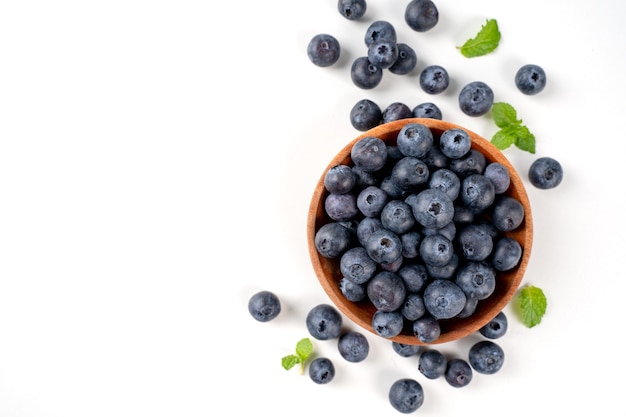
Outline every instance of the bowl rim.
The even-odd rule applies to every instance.
[[[307,240],[309,256],[317,278],[333,305],[358,326],[381,338],[374,330],[371,323],[374,307],[365,303],[354,303],[344,297],[337,284],[341,276],[335,275],[332,280],[327,276],[330,263],[337,263],[339,259],[329,260],[319,254],[314,244],[315,234],[321,225],[330,221],[323,210],[323,200],[328,193],[324,186],[324,177],[327,170],[338,164],[351,164],[350,150],[357,141],[369,136],[379,137],[389,144],[396,144],[397,133],[408,123],[418,123],[426,125],[438,137],[443,131],[453,128],[460,128],[468,133],[472,142],[472,148],[481,151],[489,162],[499,162],[508,169],[511,181],[509,188],[504,194],[517,198],[524,207],[525,213],[522,225],[512,232],[506,232],[505,235],[515,238],[522,246],[523,250],[522,256],[517,266],[512,271],[498,272],[497,283],[506,276],[508,284],[498,298],[488,297],[475,314],[465,319],[449,319],[442,322],[442,332],[438,339],[430,343],[424,343],[404,329],[402,334],[385,339],[405,344],[421,345],[440,344],[460,339],[477,331],[495,317],[511,300],[520,286],[525,274],[532,250],[533,230],[532,212],[526,188],[519,174],[505,155],[493,144],[473,131],[455,123],[443,120],[422,118],[408,118],[385,123],[377,126],[358,135],[343,147],[329,162],[317,182],[311,199],[307,216]],[[367,310],[369,322],[363,318],[361,310]]]

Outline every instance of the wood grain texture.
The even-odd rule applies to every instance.
[[[523,249],[522,257],[517,267],[507,272],[498,272],[496,279],[496,287],[494,293],[486,299],[479,302],[476,311],[470,317],[462,319],[456,318],[440,321],[441,335],[433,344],[438,344],[457,340],[477,331],[497,315],[511,300],[521,283],[529,261],[532,247],[533,229],[531,206],[523,183],[518,173],[500,150],[479,135],[457,124],[434,119],[418,119],[414,118],[385,123],[359,135],[351,141],[332,158],[320,178],[313,192],[307,219],[307,232],[308,248],[312,266],[321,285],[333,304],[346,316],[360,327],[375,335],[371,322],[375,308],[370,302],[361,302],[357,303],[346,300],[339,289],[339,282],[342,277],[339,268],[339,259],[326,259],[317,252],[314,241],[316,231],[323,225],[331,221],[324,211],[324,200],[327,194],[323,184],[325,173],[329,168],[338,164],[351,164],[350,153],[353,144],[362,138],[369,136],[378,137],[390,145],[395,145],[398,132],[408,123],[422,123],[430,128],[435,137],[439,137],[442,132],[451,128],[462,128],[471,136],[473,148],[483,153],[489,162],[499,162],[508,169],[511,179],[511,184],[505,194],[515,198],[521,202],[525,211],[524,222],[515,230],[505,234],[519,242]],[[424,344],[415,337],[410,329],[406,329],[399,335],[389,339],[404,344]]]

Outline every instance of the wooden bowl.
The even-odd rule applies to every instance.
[[[515,294],[522,280],[530,257],[533,233],[532,216],[528,197],[523,183],[515,169],[501,151],[488,141],[470,130],[449,122],[433,119],[423,119],[411,118],[382,124],[356,137],[334,156],[322,174],[313,192],[307,219],[307,234],[309,254],[315,274],[324,290],[334,305],[346,316],[360,327],[378,336],[373,330],[372,318],[376,308],[368,301],[352,302],[344,297],[339,287],[339,282],[342,277],[339,266],[339,259],[329,259],[319,255],[314,242],[316,231],[323,225],[332,221],[326,214],[324,208],[324,201],[328,193],[324,186],[324,177],[327,170],[338,164],[351,164],[351,148],[360,139],[369,136],[379,137],[389,145],[396,145],[397,134],[406,123],[420,123],[429,127],[437,139],[443,131],[452,128],[463,128],[472,138],[472,148],[481,152],[489,162],[499,162],[508,169],[511,180],[509,188],[504,194],[515,198],[521,202],[525,211],[524,222],[515,231],[504,233],[519,242],[523,250],[522,258],[514,269],[497,273],[495,290],[489,297],[479,302],[475,312],[469,317],[440,320],[441,332],[440,337],[430,344],[437,344],[457,340],[477,331],[495,317],[509,302]],[[387,339],[405,344],[424,345],[413,333],[411,329],[406,327],[399,335]]]

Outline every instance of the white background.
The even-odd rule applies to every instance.
[[[222,2],[182,0],[35,1],[0,1],[0,417],[198,416],[271,414],[396,415],[387,400],[387,389],[396,378],[413,377],[423,384],[426,398],[419,415],[564,415],[574,412],[623,417],[623,312],[626,290],[624,271],[624,109],[626,62],[626,3],[619,0],[437,1],[441,20],[429,33],[412,32],[402,18],[407,1],[370,0],[364,21],[350,22],[339,15],[334,0],[312,2],[279,0]],[[489,83],[497,100],[511,103],[538,140],[535,156],[511,147],[505,153],[523,177],[536,156],[553,156],[563,164],[566,178],[556,190],[541,191],[528,186],[535,222],[534,249],[524,282],[544,288],[549,308],[541,324],[529,330],[510,314],[508,334],[499,342],[507,354],[504,368],[494,376],[476,375],[470,386],[455,390],[443,380],[428,381],[417,372],[417,358],[402,358],[393,352],[388,341],[369,336],[371,354],[362,364],[347,363],[339,356],[333,341],[315,343],[316,354],[333,358],[338,372],[331,384],[320,386],[279,363],[307,333],[303,317],[316,304],[329,301],[316,280],[308,258],[305,225],[311,191],[331,157],[358,133],[349,123],[349,109],[360,98],[371,98],[383,108],[396,100],[411,106],[433,100],[448,119],[489,138],[497,131],[490,116],[472,118],[461,113],[455,100],[462,85],[475,79]],[[362,35],[373,20],[388,20],[418,55],[418,68],[407,77],[386,73],[379,88],[364,92],[350,83],[351,60],[366,53]],[[455,48],[474,35],[488,17],[498,20],[503,38],[495,54],[473,59],[463,58]],[[305,55],[309,39],[321,32],[333,34],[342,43],[342,59],[332,68],[316,68]],[[276,292],[283,302],[283,313],[272,323],[256,323],[247,312],[247,298],[262,288]],[[539,96],[523,96],[513,85],[514,72],[525,63],[540,64],[548,74],[548,86]],[[443,65],[453,78],[449,90],[438,96],[427,96],[416,83],[420,69],[429,64]],[[449,357],[465,355],[471,339],[439,346]]]

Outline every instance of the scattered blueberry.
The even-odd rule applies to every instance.
[[[363,17],[367,9],[367,5],[366,0],[339,0],[337,5],[339,13],[344,17],[349,20],[357,20]]]
[[[307,315],[305,322],[308,330],[312,337],[319,340],[327,340],[337,338],[341,334],[343,322],[342,317],[336,308],[328,304],[319,304],[311,309]]]
[[[268,322],[276,318],[281,313],[281,304],[279,299],[275,293],[266,290],[255,293],[251,296],[248,302],[248,310],[254,319],[260,322]]]
[[[419,83],[424,92],[432,95],[444,92],[449,87],[450,79],[447,70],[443,67],[439,65],[431,65],[424,68],[420,74]]]
[[[458,358],[454,358],[448,361],[446,369],[444,376],[449,385],[456,388],[461,388],[467,386],[471,381],[473,377],[473,373],[470,364],[466,361],[462,359]]]
[[[376,103],[368,99],[363,99],[356,102],[350,112],[350,122],[354,128],[360,131],[366,131],[379,125],[382,121],[382,110]]]
[[[405,344],[394,341],[392,341],[392,347],[393,351],[397,353],[399,356],[407,358],[414,356],[418,354],[422,348],[420,345],[409,344]]]
[[[371,63],[366,55],[355,59],[352,64],[350,73],[353,83],[359,88],[368,90],[374,88],[379,85],[382,80],[383,74],[383,69]]]
[[[389,72],[399,75],[405,75],[409,73],[416,67],[417,61],[417,56],[414,50],[410,46],[405,43],[397,43],[398,54],[397,58],[393,64],[389,68]]]
[[[461,91],[458,98],[460,108],[466,115],[474,117],[484,115],[491,109],[494,99],[494,95],[493,91],[486,83],[479,81],[474,81],[464,86]]]
[[[439,107],[435,104],[430,102],[425,102],[419,104],[413,108],[413,117],[420,118],[429,118],[433,119],[442,120],[443,117],[442,112]]]
[[[413,117],[412,116],[412,111],[405,103],[399,102],[394,102],[390,104],[383,110],[381,123],[386,123],[394,121]]]
[[[399,52],[396,41],[384,39],[380,39],[375,41],[374,41],[369,45],[367,53],[368,59],[371,63],[382,69],[387,69],[395,63],[398,57]]]
[[[327,34],[316,34],[310,41],[307,47],[307,54],[312,63],[320,67],[328,67],[336,63],[339,59],[341,50],[339,42],[334,36]]]
[[[485,337],[489,339],[496,339],[500,338],[506,334],[508,327],[508,322],[507,317],[505,313],[501,311],[495,317],[482,327],[479,329],[479,333]]]
[[[360,362],[366,359],[369,353],[369,344],[367,338],[361,333],[354,331],[349,331],[340,335],[338,341],[338,350],[341,356],[348,362]]]
[[[382,20],[378,20],[371,23],[366,30],[365,36],[364,38],[365,44],[368,48],[374,41],[385,40],[397,43],[397,36],[395,28],[390,22]]]
[[[429,379],[436,379],[444,375],[447,367],[447,359],[439,350],[431,348],[423,351],[420,355],[418,362],[418,368],[419,372]]]
[[[535,160],[530,166],[528,174],[529,179],[532,185],[539,189],[543,189],[543,190],[555,188],[562,182],[563,176],[563,169],[560,163],[556,159],[549,157],[542,157]]]
[[[416,380],[408,378],[404,378],[394,382],[390,387],[388,396],[389,401],[393,408],[402,413],[406,414],[414,412],[422,406],[424,399],[424,392],[422,387]]]
[[[472,368],[477,372],[483,374],[494,374],[500,370],[503,365],[505,357],[503,349],[496,343],[490,340],[476,342],[469,350],[469,362]]]
[[[318,357],[313,359],[309,365],[309,375],[312,381],[318,384],[324,384],[328,383],[332,381],[335,375],[335,368],[333,363],[330,359],[323,357]]]
[[[545,72],[540,66],[533,64],[528,64],[521,67],[517,72],[515,76],[515,84],[522,93],[526,95],[534,95],[540,93],[545,87],[547,80]]]
[[[405,11],[405,21],[410,28],[418,32],[424,32],[433,28],[438,22],[438,18],[439,16],[437,6],[430,0],[412,0],[407,4]]]

